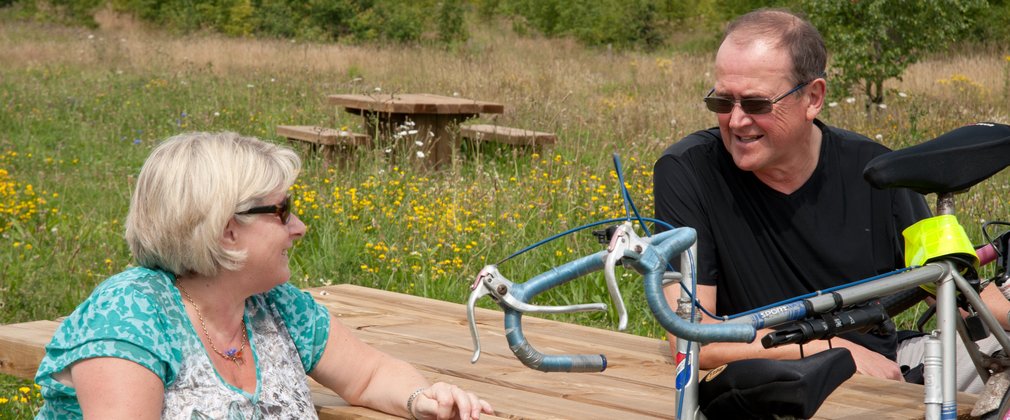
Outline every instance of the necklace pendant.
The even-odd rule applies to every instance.
[[[225,358],[239,365],[243,364],[243,357],[242,353],[243,349],[237,349],[233,347],[226,350],[224,354]]]

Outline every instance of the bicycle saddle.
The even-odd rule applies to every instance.
[[[811,418],[829,395],[840,385],[855,373],[856,367],[850,352],[844,348],[834,348],[797,360],[748,359],[735,361],[711,370],[698,384],[699,407],[706,417],[712,419],[765,419],[786,417]]]
[[[923,143],[880,155],[868,162],[863,173],[865,179],[876,188],[909,188],[921,194],[936,193],[948,193],[964,191],[995,174],[1010,165],[1010,126],[996,123],[980,122],[955,129]]]

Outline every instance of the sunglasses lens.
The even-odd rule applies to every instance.
[[[759,114],[765,114],[771,112],[772,108],[772,101],[765,99],[759,99],[755,98],[753,99],[742,99],[740,102],[741,107],[745,113],[754,115]]]
[[[290,197],[288,195],[282,203],[279,209],[278,215],[280,218],[283,224],[287,224],[289,220],[290,214]]]
[[[732,112],[734,102],[728,99],[719,97],[705,97],[704,100],[708,109],[713,112],[723,114]]]

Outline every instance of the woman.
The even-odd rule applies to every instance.
[[[39,418],[74,418],[83,416],[102,419],[185,418],[316,418],[305,373],[352,403],[410,418],[477,418],[482,413],[494,413],[488,403],[450,384],[431,384],[409,364],[393,358],[361,342],[307,294],[286,283],[290,275],[287,252],[307,228],[291,210],[288,192],[300,169],[300,161],[294,151],[234,133],[190,133],[169,138],[154,150],[141,169],[126,222],[126,239],[138,265],[107,279],[62,323],[49,346],[36,378],[46,400]]]

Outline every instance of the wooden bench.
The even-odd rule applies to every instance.
[[[329,161],[336,161],[338,157],[340,162],[346,162],[357,147],[370,145],[371,139],[367,135],[329,128],[316,126],[292,125],[278,125],[276,129],[277,135],[284,137],[293,142],[304,142],[310,145],[311,150],[323,149],[324,157]]]
[[[494,142],[516,146],[524,146],[541,147],[547,145],[553,145],[556,141],[556,134],[495,125],[479,124],[473,125],[460,125],[460,137],[477,141],[487,141]]]

